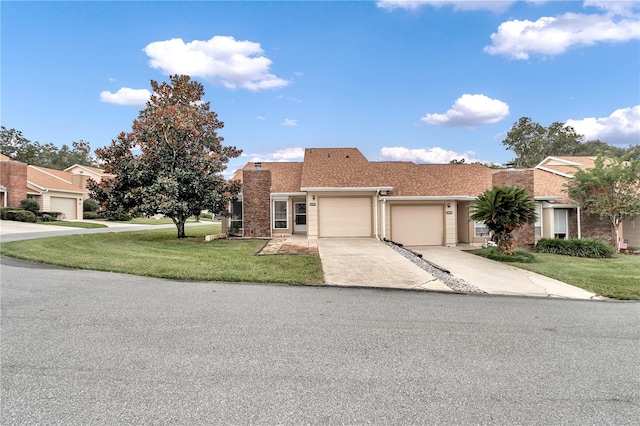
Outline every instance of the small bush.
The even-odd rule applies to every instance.
[[[95,200],[90,198],[83,201],[83,212],[96,212],[100,209],[99,203]]]
[[[509,262],[532,263],[535,261],[535,256],[531,253],[520,249],[516,249],[514,254],[512,255],[498,254],[494,248],[487,255],[486,257],[492,260],[503,262]]]
[[[83,219],[97,219],[101,216],[96,212],[92,211],[86,211],[84,212],[83,213]]]
[[[0,219],[3,220],[11,220],[6,217],[8,212],[11,212],[17,210],[16,208],[8,207],[3,207],[1,208],[0,209]]]
[[[25,199],[24,199],[20,202],[19,209],[29,211],[35,214],[40,210],[40,206],[38,202],[36,200],[27,198]]]
[[[569,240],[542,238],[536,245],[536,251],[544,253],[563,255],[587,258],[608,258],[612,257],[615,251],[611,246],[601,240],[593,239],[567,239]]]
[[[60,220],[64,213],[60,212],[38,212],[37,217],[38,215],[38,220],[41,222],[50,222]]]
[[[33,212],[26,210],[10,210],[5,213],[6,220],[9,220],[23,222],[29,222],[36,223],[36,216]]]

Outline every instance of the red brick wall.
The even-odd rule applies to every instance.
[[[18,207],[21,201],[27,197],[27,191],[26,187],[27,183],[27,164],[15,161],[0,161],[0,184],[7,188],[7,207]]]
[[[615,235],[613,228],[608,219],[600,219],[600,217],[596,215],[587,215],[581,210],[581,222],[582,238],[595,238],[604,241],[609,244],[614,245]],[[577,230],[576,233],[570,236],[577,236]]]
[[[492,182],[494,186],[518,186],[524,188],[532,197],[534,193],[534,170],[530,169],[523,170],[505,170],[494,172],[492,176]],[[521,247],[532,247],[535,243],[535,224],[526,225],[513,233],[514,237],[515,245]]]
[[[244,170],[243,173],[243,234],[246,237],[270,237],[270,202],[271,172],[268,170]]]

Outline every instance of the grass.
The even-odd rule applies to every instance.
[[[146,225],[158,225],[173,224],[173,221],[169,218],[164,218],[159,219],[151,218],[139,217],[122,223]],[[205,218],[201,217],[199,222],[206,222],[219,223],[219,220],[213,220],[209,218]],[[196,221],[193,217],[189,219],[188,218],[187,223]]]
[[[208,226],[188,227],[186,231],[188,238],[177,239],[175,228],[160,229],[147,231],[78,235],[29,240],[4,243],[0,249],[0,254],[36,262],[73,268],[115,272],[170,279],[204,281],[295,283],[320,283],[324,281],[320,258],[300,255],[254,256],[265,244],[266,240],[217,240],[205,243],[204,235],[220,233],[220,224]]]
[[[96,223],[89,222],[71,221],[52,221],[48,222],[38,222],[41,224],[46,225],[50,225],[68,227],[83,228],[87,229],[94,228],[106,228],[107,225]]]
[[[592,259],[541,253],[535,253],[535,261],[531,263],[510,262],[509,265],[541,274],[587,290],[606,297],[624,300],[640,300],[640,256],[630,255],[618,255],[608,259]],[[486,257],[486,255],[490,249],[473,250],[472,253]]]

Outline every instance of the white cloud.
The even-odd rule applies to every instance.
[[[389,10],[399,9],[416,10],[424,6],[440,7],[452,5],[455,10],[487,10],[497,12],[501,12],[506,10],[516,1],[507,1],[509,0],[499,1],[469,0],[380,0],[376,3],[379,8],[383,8]]]
[[[285,118],[282,124],[283,126],[292,127],[298,126],[298,120],[293,119]]]
[[[384,147],[380,149],[380,154],[383,160],[402,161],[411,161],[416,163],[447,164],[454,159],[463,159],[468,163],[476,160],[471,157],[475,156],[475,152],[469,151],[463,153],[459,153],[452,151],[443,149],[439,147],[429,148],[411,149],[404,147]]]
[[[249,156],[251,157],[250,162],[283,162],[302,161],[304,157],[305,149],[300,147],[294,147],[292,148],[288,148],[277,150],[273,153],[264,155],[262,154],[256,154]]]
[[[263,116],[260,116],[260,115],[256,117],[256,119],[262,121],[266,120],[267,119]]]
[[[228,88],[242,88],[254,91],[265,89],[274,89],[283,87],[291,83],[269,72],[272,61],[263,55],[264,51],[259,43],[248,41],[240,41],[230,36],[215,36],[206,41],[196,40],[186,43],[182,39],[178,38],[150,43],[143,49],[150,58],[150,66],[160,70],[166,74],[184,74],[205,79]]]
[[[491,35],[492,44],[485,47],[484,51],[492,55],[503,55],[513,59],[526,60],[532,55],[538,55],[545,57],[561,54],[576,46],[587,46],[606,42],[610,43],[623,42],[640,38],[640,15],[631,13],[632,9],[616,2],[587,2],[602,8],[606,7],[609,13],[599,14],[586,14],[566,13],[556,17],[541,17],[537,21],[521,20],[514,20],[503,22],[498,28],[497,32]]]
[[[633,107],[618,109],[613,112],[607,117],[603,117],[597,118],[593,117],[580,119],[576,120],[572,119],[567,120],[566,125],[571,126],[575,129],[578,134],[584,135],[586,140],[590,140],[599,139],[604,142],[616,145],[636,144],[640,143],[640,104]]]
[[[623,1],[603,0],[586,0],[583,5],[586,7],[592,6],[615,14],[619,14],[624,15],[633,13],[633,9],[638,9],[640,5],[639,5],[637,1],[631,1],[627,0]]]
[[[135,89],[124,87],[113,93],[106,91],[102,91],[100,94],[100,98],[101,102],[110,103],[121,105],[145,105],[152,93],[146,89]]]
[[[495,99],[493,99],[481,94],[465,94],[456,100],[453,106],[447,112],[442,114],[436,113],[430,113],[420,119],[428,124],[437,125],[464,126],[472,126],[495,123],[505,118],[509,115],[509,107],[505,102]]]
[[[286,100],[298,103],[302,103],[302,100],[299,99],[294,97],[288,96],[284,96],[280,95],[275,98],[281,100]]]

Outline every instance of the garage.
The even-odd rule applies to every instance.
[[[442,205],[401,205],[391,207],[391,239],[395,242],[401,243],[405,245],[443,245],[444,241],[444,210]]]
[[[371,237],[372,233],[372,199],[369,197],[342,198],[322,197],[318,199],[319,229],[319,237]]]
[[[50,197],[50,211],[55,212],[62,212],[64,215],[63,219],[77,219],[77,210],[76,206],[77,200],[76,198]]]

